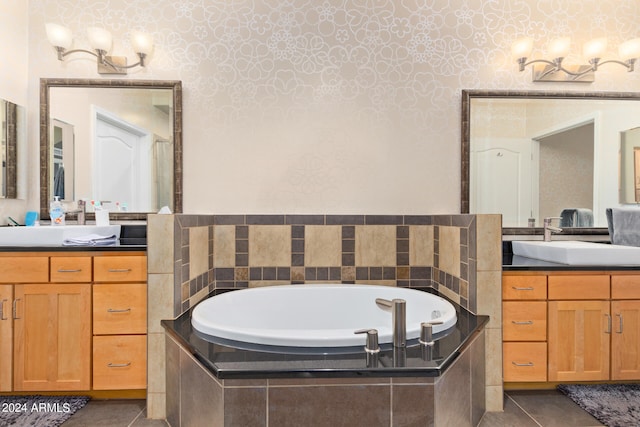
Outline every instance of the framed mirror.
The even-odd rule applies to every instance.
[[[40,96],[40,218],[48,218],[49,203],[58,195],[63,202],[72,204],[82,199],[87,201],[87,218],[93,219],[93,207],[98,203],[109,210],[112,219],[146,219],[146,215],[166,206],[174,213],[182,213],[182,87],[180,81],[62,79],[41,79]]]
[[[9,199],[13,199],[17,198],[17,160],[18,140],[24,137],[24,113],[23,108],[13,103],[0,98],[0,198]]]
[[[605,209],[627,203],[622,197],[626,187],[634,187],[634,183],[625,184],[627,179],[634,179],[633,173],[626,173],[621,165],[625,163],[632,164],[621,156],[625,132],[640,127],[640,93],[591,93],[524,91],[519,92],[464,90],[462,94],[461,127],[461,213],[502,213],[505,234],[534,232],[541,227],[543,217],[564,217],[569,212],[574,216],[562,226],[567,233],[606,232],[606,220]],[[577,219],[576,212],[580,212],[584,221]]]

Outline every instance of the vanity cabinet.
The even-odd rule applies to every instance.
[[[18,254],[0,254],[0,354],[0,391],[140,390],[146,388],[146,255],[141,252],[116,253],[112,252],[32,253],[26,252]]]
[[[534,382],[538,381],[563,382],[622,380],[640,380],[640,275],[606,272],[567,271],[563,272],[529,272],[525,273],[505,272],[503,276],[503,342],[504,382]],[[541,297],[546,305],[546,336],[534,332],[534,325],[539,322],[529,306]],[[546,357],[545,372],[533,373],[539,365],[535,360],[534,351]],[[543,298],[541,293],[533,299],[532,283],[545,284],[547,295]],[[518,325],[521,332],[513,334]],[[523,322],[516,326],[512,322]]]

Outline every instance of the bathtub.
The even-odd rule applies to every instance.
[[[392,314],[378,307],[375,300],[381,298],[390,300],[397,298],[406,300],[407,330],[407,340],[419,339],[421,322],[436,320],[443,323],[433,327],[434,334],[445,331],[456,324],[457,318],[454,306],[442,297],[418,290],[384,286],[330,284],[326,285],[287,285],[246,289],[223,293],[200,302],[192,311],[191,324],[196,331],[206,335],[236,342],[275,346],[298,347],[347,347],[364,345],[365,336],[353,334],[357,330],[374,328],[378,330],[380,344],[392,343]]]

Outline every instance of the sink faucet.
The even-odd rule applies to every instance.
[[[76,213],[77,215],[77,224],[80,225],[85,225],[86,223],[86,201],[84,200],[78,200],[77,205],[77,209],[69,211],[66,211],[66,213]]]
[[[559,217],[547,217],[543,219],[544,233],[544,238],[543,238],[545,242],[550,242],[552,233],[557,233],[562,232],[562,228],[552,226],[551,223],[553,219],[562,219]]]
[[[392,312],[393,338],[393,343],[394,347],[406,347],[406,301],[403,299],[398,299],[388,300],[380,298],[376,298],[376,304],[383,310]]]

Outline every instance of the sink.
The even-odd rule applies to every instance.
[[[15,227],[0,227],[0,246],[61,246],[64,240],[70,238],[76,238],[94,234],[102,236],[108,236],[115,235],[118,240],[120,236],[121,225],[98,226],[94,225],[65,225],[63,226]]]
[[[513,241],[512,246],[513,254],[529,258],[570,265],[640,265],[640,247],[625,246],[579,241],[553,241],[549,242],[533,241]]]

